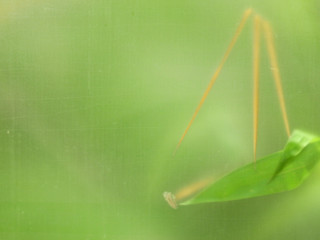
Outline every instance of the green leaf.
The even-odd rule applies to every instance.
[[[270,181],[271,182],[284,168],[287,165],[292,161],[294,160],[293,157],[298,155],[307,145],[314,141],[317,141],[318,138],[316,136],[297,130],[295,130],[293,134],[290,137],[283,151],[283,153],[280,161]]]
[[[278,193],[291,190],[298,187],[309,175],[311,171],[320,158],[320,138],[309,134],[302,131],[296,130],[289,139],[284,149],[278,152],[265,157],[254,163],[249,164],[234,171],[211,185],[191,199],[181,203],[178,205],[188,205],[209,202],[218,202],[243,199]]]

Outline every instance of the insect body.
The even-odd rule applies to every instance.
[[[289,124],[278,65],[271,26],[266,20],[262,19],[259,15],[255,14],[254,19],[253,58],[253,156],[254,162],[238,169],[228,175],[206,187],[199,193],[192,198],[184,202],[180,202],[179,205],[186,205],[207,202],[214,202],[234,200],[254,197],[276,193],[290,190],[299,186],[308,175],[320,158],[320,138],[302,131],[296,130],[291,134]],[[259,99],[259,73],[260,51],[260,44],[261,32],[263,32],[267,47],[271,69],[275,84],[286,132],[289,139],[283,150],[256,161],[256,156],[258,125]],[[246,10],[234,36],[231,41],[223,58],[212,78],[177,146],[176,150],[178,149],[191,126],[223,67],[247,20],[253,13],[252,9]],[[166,193],[165,197],[171,206],[173,202],[176,209],[178,199],[172,194]],[[204,187],[202,184],[193,184],[189,188],[194,190],[194,185]],[[195,191],[199,191],[198,187]]]

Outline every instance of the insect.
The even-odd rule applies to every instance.
[[[320,158],[320,138],[316,136],[297,129],[291,134],[286,108],[282,85],[271,25],[265,20],[251,9],[247,9],[244,14],[240,23],[219,65],[201,99],[191,119],[178,143],[175,152],[178,149],[189,130],[203,104],[229,56],[249,17],[254,14],[253,55],[253,157],[254,161],[250,164],[240,168],[230,173],[230,174],[215,182],[203,180],[197,183],[194,183],[184,188],[175,195],[169,192],[165,192],[164,195],[169,204],[175,208],[179,205],[187,205],[208,202],[217,202],[235,200],[272,194],[290,190],[299,186],[308,175]],[[270,65],[278,97],[285,129],[289,139],[283,150],[265,157],[256,162],[256,157],[258,126],[259,100],[259,72],[261,36],[263,34],[266,42]],[[181,199],[186,197],[187,193],[191,194],[200,190],[204,189],[187,201],[176,203]]]

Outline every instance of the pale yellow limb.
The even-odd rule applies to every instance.
[[[254,162],[256,162],[257,137],[258,133],[258,124],[259,102],[259,74],[260,52],[260,37],[261,19],[260,17],[256,15],[254,19],[254,28],[253,49],[253,146]]]
[[[192,117],[192,118],[178,143],[175,151],[178,149],[192,124],[209,93],[212,87],[221,71],[221,70],[229,55],[239,36],[248,18],[251,14],[252,13],[252,9],[247,9],[244,14],[242,19],[227,49],[227,50],[224,55],[222,60],[213,76],[198,105]]]
[[[281,109],[285,127],[287,135],[290,136],[290,130],[289,123],[287,115],[284,97],[282,87],[279,69],[274,45],[273,36],[272,30],[270,25],[267,21],[263,21],[263,24],[265,36],[266,40],[270,63],[273,76],[277,90],[277,92]]]

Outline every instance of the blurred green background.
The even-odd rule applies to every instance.
[[[248,22],[221,74],[196,120],[176,155],[172,154],[226,48],[246,8],[252,7],[273,25],[288,114],[292,129],[297,128],[320,134],[320,112],[319,107],[320,93],[320,5],[318,0],[275,1],[241,1],[103,0],[90,1],[34,0],[0,0],[0,152],[0,239],[110,239],[114,240],[175,239],[320,239],[320,204],[320,171],[319,166],[303,186],[291,192],[259,198],[215,204],[207,204],[171,209],[161,196],[164,191],[177,191],[180,187],[207,176],[219,177],[252,160],[252,19]],[[266,52],[263,45],[261,65],[261,104],[259,132],[258,158],[284,147],[286,138]]]

